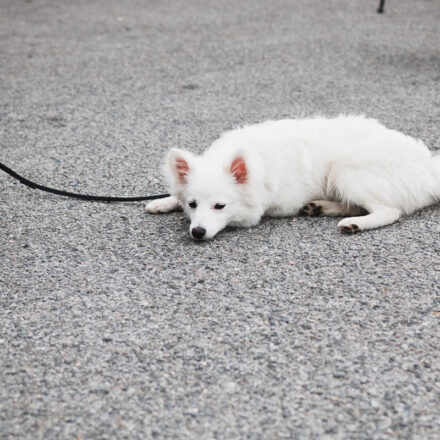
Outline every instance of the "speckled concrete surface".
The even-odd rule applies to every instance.
[[[347,237],[337,231],[335,218],[268,219],[252,229],[226,231],[208,243],[191,242],[182,213],[147,217],[141,203],[111,205],[79,202],[32,191],[0,174],[0,437],[7,439],[152,439],[440,439],[440,207],[431,207],[384,229]],[[440,3],[436,0],[388,0],[385,15],[376,14],[377,2],[360,0],[200,1],[106,1],[0,0],[0,160],[38,182],[71,190],[99,194],[136,195],[166,191],[158,169],[166,149],[175,146],[201,151],[222,131],[246,122],[315,114],[364,113],[423,140],[433,149],[440,148]]]

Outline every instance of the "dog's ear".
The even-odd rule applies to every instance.
[[[246,183],[247,179],[248,173],[247,167],[245,161],[242,156],[239,156],[234,159],[231,164],[230,168],[230,172],[234,178],[236,183],[241,184],[242,184]]]
[[[174,182],[176,184],[185,185],[187,182],[189,172],[190,173],[194,156],[190,153],[184,150],[173,148],[169,151],[166,162],[166,166],[168,173]]]

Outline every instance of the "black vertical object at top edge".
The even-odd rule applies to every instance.
[[[384,13],[384,8],[385,0],[380,0],[379,6],[377,12],[380,13]]]

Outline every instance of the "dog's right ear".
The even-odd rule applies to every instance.
[[[175,148],[172,148],[169,152],[167,156],[166,163],[166,170],[172,184],[176,186],[186,185],[188,177],[190,173],[193,166],[194,158],[193,154],[187,151]]]

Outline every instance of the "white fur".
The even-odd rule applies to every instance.
[[[369,215],[345,218],[337,224],[341,229],[348,232],[374,228],[393,223],[401,216],[437,202],[440,198],[440,156],[433,157],[427,147],[421,141],[385,127],[375,120],[359,116],[341,116],[335,119],[317,118],[312,119],[269,121],[224,133],[200,157],[180,149],[173,149],[168,153],[165,169],[172,197],[151,201],[146,207],[148,213],[165,212],[182,207],[191,219],[190,233],[197,226],[206,230],[205,238],[211,238],[227,225],[242,226],[256,225],[263,216],[288,216],[297,214],[305,204],[311,201],[330,200],[341,203],[340,214],[349,213],[350,207],[367,209]],[[231,165],[236,158],[243,158],[247,173],[245,182],[238,182],[232,173]],[[338,215],[337,202],[323,207],[323,214]],[[213,209],[218,202],[226,205],[223,209]],[[189,208],[190,201],[198,203],[196,208]]]

